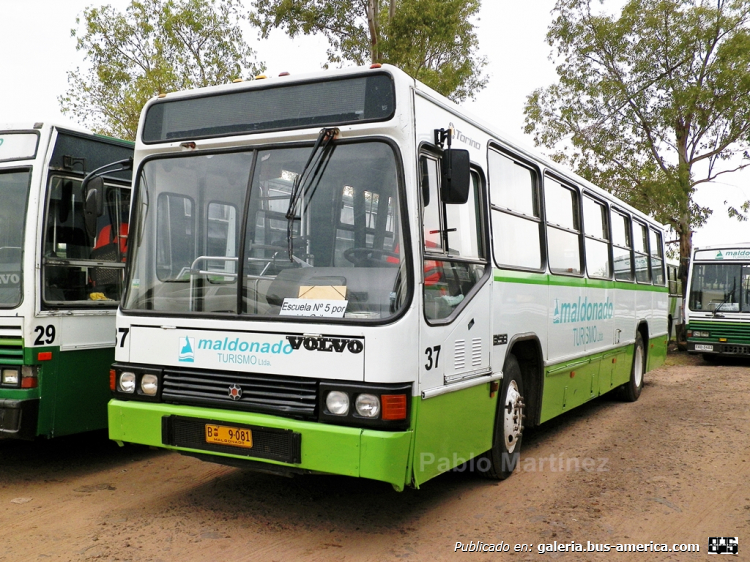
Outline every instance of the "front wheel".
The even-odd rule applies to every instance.
[[[637,401],[642,391],[645,369],[645,362],[646,358],[644,342],[640,332],[637,332],[635,341],[633,361],[631,372],[630,380],[625,384],[620,387],[622,399],[628,402],[632,402]]]
[[[514,354],[508,354],[503,371],[503,380],[497,410],[492,448],[481,457],[487,459],[489,463],[480,463],[477,465],[487,469],[482,471],[483,475],[492,479],[503,480],[509,477],[515,469],[519,462],[524,418],[523,385],[520,366]]]

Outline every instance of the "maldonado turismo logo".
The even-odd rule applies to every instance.
[[[194,362],[195,358],[195,339],[190,337],[184,336],[179,336],[179,346],[178,361],[183,362]]]
[[[576,301],[568,302],[561,302],[556,297],[553,316],[553,323],[558,324],[601,320],[607,320],[613,318],[614,306],[608,297],[602,302],[589,302],[588,297],[580,298]]]

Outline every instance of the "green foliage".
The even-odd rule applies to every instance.
[[[537,90],[527,97],[525,131],[532,134],[536,143],[554,150],[552,157],[573,166],[584,177],[604,187],[672,227],[680,238],[680,254],[685,259],[690,253],[692,231],[704,224],[712,211],[693,202],[696,186],[747,166],[750,131],[750,42],[750,1],[741,0],[629,0],[618,16],[592,12],[591,0],[558,0],[547,38],[557,63],[558,84]],[[748,209],[748,205],[729,209],[730,216],[741,217]]]
[[[158,94],[185,89],[227,83],[234,79],[251,77],[263,70],[254,61],[254,53],[243,39],[240,23],[242,19],[239,0],[133,0],[122,14],[109,5],[87,8],[77,22],[81,29],[70,32],[77,39],[76,49],[85,52],[89,67],[68,72],[69,90],[58,98],[63,113],[69,113],[96,132],[122,138],[135,139],[140,110],[147,100]]]
[[[329,46],[327,53],[329,64],[346,64],[364,65],[371,62],[392,64],[401,68],[411,76],[422,81],[437,91],[457,101],[472,97],[487,84],[487,78],[481,74],[487,60],[474,54],[479,46],[472,19],[479,12],[480,0],[352,0],[253,0],[250,20],[259,27],[262,37],[266,39],[272,29],[281,28],[290,36],[320,34],[327,39]]]

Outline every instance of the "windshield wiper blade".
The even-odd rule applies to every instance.
[[[725,305],[730,298],[734,296],[734,292],[736,287],[736,277],[733,281],[732,288],[730,292],[726,294],[723,300],[719,305],[714,307],[713,316],[715,317],[719,317],[718,311]],[[723,317],[723,315],[720,316]]]
[[[324,160],[324,156],[328,151],[332,142],[340,132],[338,128],[322,128],[316,140],[312,150],[305,165],[300,173],[295,179],[290,197],[288,209],[285,215],[288,222],[287,229],[287,235],[289,258],[290,262],[294,261],[293,250],[293,221],[297,219],[296,212],[296,208],[300,200],[304,200],[307,185],[310,178],[317,175]],[[322,144],[322,150],[319,150]],[[316,161],[313,167],[313,161]]]

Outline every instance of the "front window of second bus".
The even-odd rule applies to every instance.
[[[750,265],[736,263],[713,263],[709,264],[696,264],[693,269],[689,299],[689,310],[710,312],[716,314],[730,312],[750,312]]]
[[[25,168],[24,170],[0,170],[0,195],[3,203],[0,207],[0,308],[6,308],[18,306],[22,299],[22,246],[24,238],[24,229],[31,171]]]
[[[394,316],[404,307],[406,296],[406,265],[399,204],[398,175],[394,150],[384,142],[357,142],[316,149],[311,146],[150,160],[143,167],[137,211],[139,224],[125,310],[149,310],[179,314],[236,314],[289,319],[312,317],[376,322]]]

